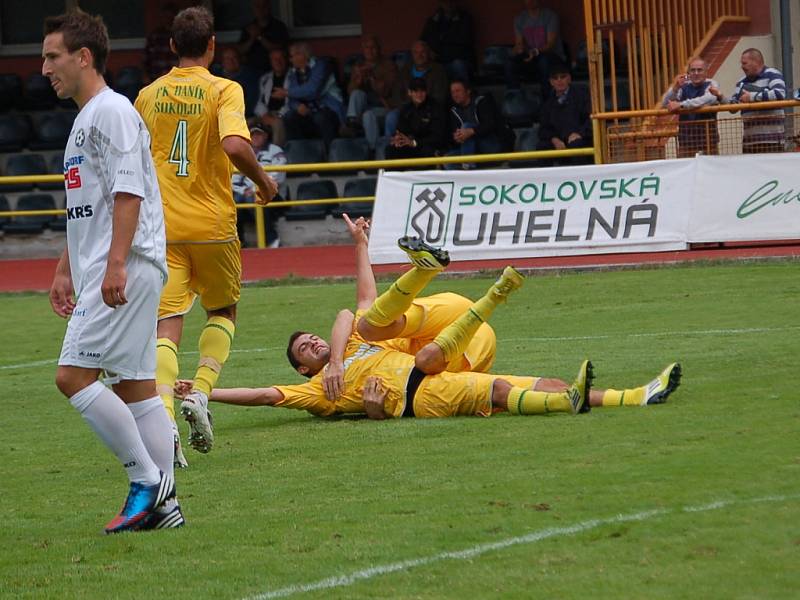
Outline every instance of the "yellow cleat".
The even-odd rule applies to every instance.
[[[569,396],[572,407],[572,415],[590,412],[591,408],[589,398],[591,386],[594,377],[592,364],[589,360],[585,360],[582,364],[575,380],[567,392]]]
[[[492,289],[495,295],[500,297],[505,300],[512,292],[518,289],[522,286],[524,279],[523,275],[512,266],[507,266],[504,270],[499,279],[493,284]]]
[[[666,402],[667,398],[680,384],[682,373],[682,369],[680,363],[673,363],[668,366],[652,381],[647,386],[642,406],[656,404],[660,404]]]

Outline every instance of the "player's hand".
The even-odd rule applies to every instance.
[[[192,391],[193,387],[193,382],[190,380],[176,380],[173,388],[174,396],[181,400]]]
[[[379,420],[387,418],[384,411],[385,400],[388,396],[388,389],[384,389],[382,381],[379,377],[368,377],[363,388],[363,397],[365,412],[369,418]]]
[[[350,234],[355,244],[368,244],[369,239],[368,234],[370,223],[369,219],[360,216],[354,223],[345,212],[342,216],[348,228]]]
[[[345,387],[344,378],[344,368],[342,362],[328,362],[323,372],[322,382],[326,397],[329,400],[334,401],[339,398],[344,391]]]
[[[266,176],[266,185],[259,185],[254,200],[255,203],[262,206],[266,205],[274,199],[278,192],[278,186],[276,181],[270,176]]]
[[[68,318],[73,312],[75,305],[74,292],[71,277],[62,273],[56,273],[49,294],[49,298],[53,311],[59,316],[63,318]]]
[[[127,279],[127,273],[125,265],[108,265],[106,271],[101,287],[101,293],[105,304],[110,307],[115,308],[127,303],[127,299],[125,294],[125,290]]]

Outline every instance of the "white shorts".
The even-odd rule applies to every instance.
[[[86,272],[84,284],[67,327],[58,364],[62,366],[71,366],[94,369],[103,369],[111,380],[146,380],[155,378],[156,360],[156,329],[159,300],[164,282],[161,270],[150,261],[132,253],[127,262],[126,305],[111,309],[102,300],[101,289],[106,267],[105,263],[91,266]]]

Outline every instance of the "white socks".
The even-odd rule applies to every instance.
[[[158,469],[172,478],[174,474],[174,443],[173,424],[166,411],[159,395],[155,397],[127,405],[134,418],[143,442]]]
[[[84,419],[110,450],[114,453],[125,469],[131,482],[153,485],[160,481],[159,467],[155,464],[145,446],[133,415],[124,402],[115,393],[97,380],[71,397],[70,402],[81,414]],[[169,437],[171,446],[171,434]]]

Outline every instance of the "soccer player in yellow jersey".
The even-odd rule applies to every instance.
[[[278,187],[260,166],[249,142],[250,137],[244,114],[243,90],[238,83],[209,74],[208,67],[215,53],[214,23],[210,12],[202,7],[192,7],[177,13],[172,25],[171,47],[178,57],[178,66],[142,90],[135,103],[151,134],[151,148],[163,201],[166,229],[169,278],[162,295],[159,310],[156,383],[164,404],[174,421],[173,387],[178,374],[177,350],[181,339],[184,316],[199,296],[208,318],[199,340],[200,357],[193,384],[193,392],[184,399],[180,409],[191,427],[190,444],[200,452],[209,452],[213,443],[213,433],[207,406],[208,398],[228,357],[235,330],[236,307],[240,297],[241,261],[236,226],[236,213],[230,184],[234,166],[257,184],[257,203],[266,205],[274,196]],[[176,462],[186,463],[176,441]]]

